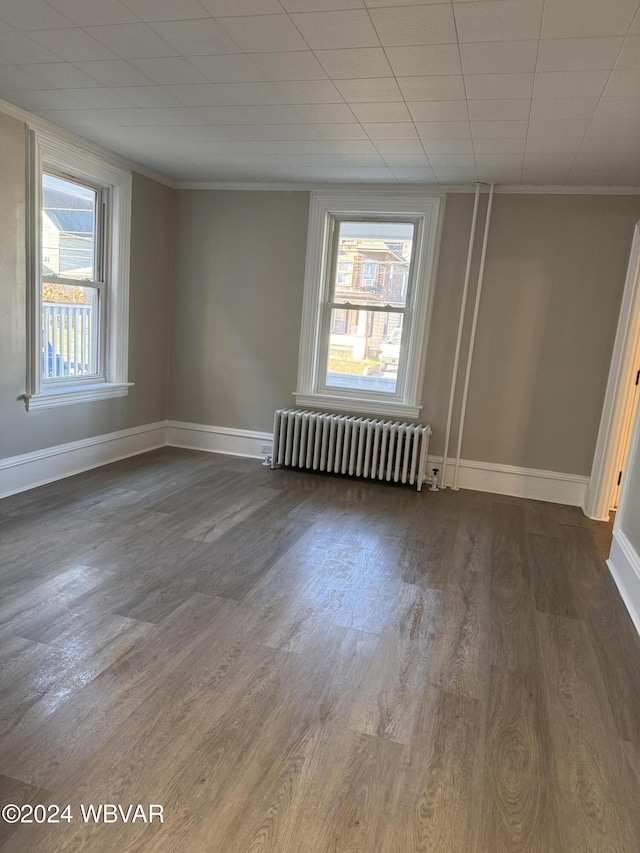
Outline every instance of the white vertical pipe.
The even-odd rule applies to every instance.
[[[440,488],[446,488],[445,479],[455,396],[459,361],[466,309],[476,229],[481,183],[476,183],[475,196],[469,243],[459,321],[454,360],[445,438],[443,461],[439,481]]]
[[[488,202],[482,249],[472,324],[466,370],[458,434],[457,448],[454,475],[453,489],[458,490],[458,479],[467,403],[471,369],[473,357],[478,316],[484,276],[487,249],[491,218],[495,185],[491,182]]]

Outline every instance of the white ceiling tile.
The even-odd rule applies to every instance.
[[[19,30],[34,30],[67,27],[72,26],[72,21],[43,0],[2,0],[0,7],[0,16],[5,23]]]
[[[16,64],[16,65],[36,63],[57,62],[60,58],[59,54],[47,49],[39,37],[35,40],[25,33],[14,31],[0,33],[0,65]],[[30,33],[36,37],[43,35],[40,31]],[[48,33],[65,32],[61,30],[53,30]],[[47,35],[47,31],[42,31]]]
[[[334,80],[335,86],[346,101],[355,103],[364,102],[402,101],[403,96],[394,77],[387,78],[375,78]]]
[[[614,137],[625,138],[623,137],[635,138],[638,142],[638,148],[640,148],[640,118],[635,117],[613,118],[599,118],[595,117],[588,128],[587,135],[593,137]]]
[[[422,152],[421,154],[413,155],[387,155],[384,159],[388,167],[393,170],[397,168],[403,169],[412,168],[430,168],[427,156]]]
[[[457,100],[464,100],[466,96],[462,75],[444,75],[441,76],[398,77],[398,84],[406,101]]]
[[[465,183],[477,181],[477,173],[474,156],[461,154],[429,154],[429,160],[433,170],[439,182],[444,183]]]
[[[404,122],[402,123],[367,123],[363,125],[364,129],[369,137],[373,140],[390,140],[397,139],[404,140],[417,139],[417,134],[415,125],[411,122]]]
[[[473,120],[528,120],[531,106],[531,99],[499,99],[497,100],[485,99],[483,100],[470,100],[468,105],[469,111],[469,117]]]
[[[285,104],[286,100],[282,93],[271,83],[255,82],[248,83],[201,84],[166,86],[167,90],[173,94],[186,106],[197,107],[220,106],[256,106]]]
[[[472,135],[474,139],[488,139],[495,138],[499,139],[516,138],[526,138],[528,121],[499,121],[481,120],[471,122]]]
[[[620,70],[614,69],[605,88],[604,95],[607,97],[640,97],[640,70]]]
[[[24,71],[29,66],[24,66],[8,65],[4,66],[0,65],[0,90],[5,91],[36,90],[43,88],[43,80],[28,70]],[[4,100],[12,100],[8,97],[2,96]]]
[[[213,124],[289,124],[304,123],[304,117],[300,114],[299,109],[290,105],[272,105],[268,106],[220,106],[199,109],[201,115]]]
[[[536,69],[538,42],[534,40],[514,41],[467,43],[460,44],[460,51],[463,69],[465,74],[505,73],[533,73]]]
[[[253,16],[282,13],[284,11],[282,5],[276,0],[200,0],[201,4],[215,17],[241,16]]]
[[[437,179],[434,172],[429,168],[413,168],[415,167],[402,168],[398,167],[391,172],[397,180],[399,184],[413,184],[417,183],[431,185],[437,185]]]
[[[456,30],[452,6],[446,3],[431,5],[425,5],[372,9],[370,15],[381,42],[385,46],[456,43]]]
[[[343,103],[344,99],[338,90],[330,80],[316,80],[312,81],[288,81],[275,84],[277,89],[281,92],[289,103],[296,104],[320,104]]]
[[[281,0],[282,5],[288,13],[304,12],[361,9],[365,6],[363,0]]]
[[[182,104],[175,96],[159,85],[153,86],[148,85],[146,86],[132,86],[116,87],[112,90],[117,94],[130,101],[132,105],[147,108],[178,107]]]
[[[565,38],[598,37],[613,35],[626,35],[638,8],[637,0],[565,0],[546,0],[542,38]]]
[[[461,71],[459,51],[457,44],[442,44],[440,45],[426,45],[395,47],[387,48],[386,53],[394,73],[397,76],[458,75]]]
[[[332,140],[329,144],[332,151],[340,156],[350,156],[375,155],[379,153],[371,140],[362,139],[360,140]]]
[[[226,54],[232,54],[238,52],[238,48],[235,43],[216,21],[211,19],[191,20],[162,22],[150,24],[150,28],[161,38],[181,54],[188,56]]]
[[[444,121],[468,121],[469,115],[466,101],[460,100],[442,100],[440,101],[424,101],[408,102],[408,106],[412,119],[419,122]]]
[[[344,124],[336,123],[325,123],[323,124],[311,124],[307,125],[323,139],[332,140],[353,140],[366,139],[367,135],[361,125],[357,123],[348,123]]]
[[[380,168],[385,166],[384,160],[376,152],[372,155],[340,155],[340,159],[344,164],[353,168],[368,167]]]
[[[640,70],[640,35],[630,35],[625,42],[617,61],[616,68],[623,70]]]
[[[454,5],[459,42],[478,42],[531,40],[539,38],[544,3],[540,0],[488,0],[488,2],[456,3]]]
[[[207,78],[183,57],[163,57],[159,58],[130,59],[130,64],[155,83],[164,84],[176,84],[203,83],[207,82]]]
[[[575,156],[579,149],[582,142],[583,137],[563,138],[554,138],[536,137],[538,138],[527,137],[526,148],[527,153],[556,155],[569,154]]]
[[[391,140],[376,140],[375,145],[379,153],[384,157],[392,155],[419,155],[424,153],[424,149],[422,143],[417,139],[393,139]]]
[[[527,154],[526,153],[524,162],[522,179],[524,183],[537,184],[564,184],[574,160],[574,155]]]
[[[556,119],[592,119],[598,102],[598,98],[553,98],[545,99],[533,98],[530,118],[543,120]]]
[[[269,53],[252,53],[249,57],[255,66],[259,68],[267,79],[274,82],[293,80],[312,80],[325,78],[328,76],[311,50],[292,51]]]
[[[267,15],[219,18],[220,24],[224,29],[244,52],[273,52],[290,50],[294,51],[307,49],[307,45],[297,29],[287,15]]]
[[[567,71],[538,73],[536,76],[534,92],[536,98],[559,98],[598,97],[602,94],[609,75],[607,71],[596,70],[594,71]]]
[[[465,75],[465,84],[467,96],[470,100],[485,99],[516,99],[529,98],[533,95],[534,75],[527,73],[519,73],[517,74],[493,74]]]
[[[610,97],[603,97],[599,101],[595,115],[599,119],[637,118],[640,117],[640,98]]]
[[[40,65],[27,66],[34,73],[40,76],[44,84],[41,88],[59,88],[63,89],[80,88],[94,88],[103,82],[90,73],[71,63],[57,62]]]
[[[98,110],[87,109],[85,110],[38,110],[37,114],[51,122],[58,125],[76,128],[90,127],[102,129],[115,124],[113,119],[108,117]]]
[[[573,71],[602,70],[609,71],[614,65],[621,47],[624,41],[623,37],[583,38],[541,40],[537,68],[538,72]]]
[[[103,114],[117,123],[126,126],[134,127],[157,126],[162,122],[148,110],[135,107],[123,109],[112,109],[102,110]]]
[[[202,18],[206,15],[204,8],[205,2],[201,3],[196,0],[124,0],[125,4],[143,21],[148,22],[171,20],[183,20],[197,18]]]
[[[100,60],[96,61],[87,61],[75,63],[78,68],[102,84],[110,87],[131,86],[143,86],[148,85],[152,82],[126,61],[122,60]]]
[[[640,34],[640,13],[636,13],[636,15],[632,24],[629,31],[630,34]]]
[[[308,140],[317,139],[319,135],[307,124],[297,124],[265,125],[219,125],[216,129],[218,138],[230,140],[261,140],[268,141],[291,140]]]
[[[90,34],[112,51],[116,55],[123,59],[168,56],[174,55],[178,52],[155,33],[148,24],[136,23],[86,28],[86,33]],[[77,58],[90,59],[89,55]],[[92,58],[98,59],[103,58],[97,55]]]
[[[523,154],[480,154],[476,153],[476,162],[478,177],[480,181],[489,181],[506,184],[511,183],[520,183],[524,158]]]
[[[636,186],[640,185],[640,163],[633,161],[628,161],[617,173],[612,183],[617,186]]]
[[[638,156],[638,146],[636,136],[627,137],[587,136],[581,141],[580,150],[581,153],[597,154],[602,158],[609,156],[629,158],[627,157]]]
[[[113,24],[135,22],[139,19],[119,0],[101,0],[97,3],[92,3],[85,0],[47,0],[51,5],[61,12],[71,21],[78,26],[83,27],[91,25]],[[4,3],[9,0],[3,0],[2,15],[4,16]],[[55,23],[42,28],[56,27]],[[57,26],[65,26],[64,23]]]
[[[204,56],[195,56],[189,57],[189,63],[200,71],[208,81],[216,83],[237,82],[256,82],[265,80],[265,75],[248,56],[241,54],[230,54],[226,55]]]
[[[302,105],[295,107],[305,120],[311,123],[326,123],[341,124],[357,121],[352,112],[346,104],[316,104],[314,105]]]
[[[357,120],[363,123],[390,122],[401,122],[410,121],[411,117],[407,108],[404,102],[387,102],[379,103],[372,102],[368,103],[353,103],[349,105]]]
[[[63,90],[54,90],[26,91],[14,90],[9,92],[3,91],[3,99],[9,101],[25,110],[32,111],[51,109],[59,110],[76,109],[84,109],[87,105]]]
[[[454,155],[472,155],[474,152],[472,139],[423,139],[422,144],[428,156],[449,154]]]
[[[608,159],[604,161],[598,158],[592,158],[590,155],[580,152],[575,161],[569,173],[568,182],[576,184],[607,184],[611,182],[622,164]]]
[[[379,46],[379,41],[368,13],[363,10],[350,10],[334,12],[315,12],[295,14],[291,16],[293,21],[310,47],[315,50],[342,48],[358,48]]]
[[[428,122],[415,122],[416,129],[421,139],[466,139],[471,137],[471,130],[469,121],[432,121]]]
[[[334,79],[344,79],[353,78],[362,79],[368,77],[385,77],[393,74],[383,48],[370,48],[326,50],[317,51],[316,55],[326,72]]]
[[[575,119],[571,120],[531,120],[529,123],[529,130],[528,134],[530,138],[541,137],[547,138],[562,137],[576,137],[584,135],[589,125],[589,120],[585,119]]]
[[[81,102],[87,107],[92,107],[97,109],[126,108],[137,106],[130,98],[125,97],[122,93],[106,87],[98,88],[76,88],[65,91]]]
[[[525,150],[526,139],[524,137],[518,138],[480,138],[474,137],[473,142],[473,149],[476,154],[522,154]]]

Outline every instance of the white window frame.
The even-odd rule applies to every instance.
[[[27,335],[27,379],[24,399],[28,412],[73,404],[126,396],[132,384],[128,380],[129,283],[132,175],[83,148],[74,146],[47,133],[31,130],[28,138],[27,167]],[[104,286],[100,288],[100,309],[98,341],[98,375],[84,378],[77,377],[59,378],[54,381],[43,381],[41,363],[42,270],[42,172],[54,174],[96,189],[104,202]]]
[[[445,198],[445,194],[394,194],[355,190],[347,193],[315,192],[311,194],[305,275],[297,389],[294,393],[296,404],[301,407],[322,408],[374,416],[418,418],[422,407],[420,397],[423,385],[427,344]],[[411,270],[411,280],[403,320],[404,340],[395,393],[362,391],[327,387],[322,373],[327,370],[323,356],[328,350],[329,321],[327,309],[331,291],[332,248],[334,241],[334,224],[342,218],[358,217],[409,220],[416,223]]]

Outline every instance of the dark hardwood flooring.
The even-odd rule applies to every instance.
[[[71,825],[0,825],[2,851],[126,851],[234,853],[629,853],[640,850],[640,642],[604,564],[611,530],[586,520],[578,509],[473,492],[422,493],[376,483],[265,469],[256,461],[165,448],[0,501],[0,559],[3,597],[0,609],[0,800],[4,803],[71,804]],[[83,825],[79,803],[163,804],[165,824]]]

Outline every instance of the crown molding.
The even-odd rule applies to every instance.
[[[175,183],[175,189],[194,190],[261,191],[308,192],[324,190],[343,192],[351,190],[373,190],[383,193],[430,193],[437,192],[441,194],[474,193],[476,184],[386,184],[312,183],[262,182],[180,182]],[[604,195],[608,196],[627,195],[640,195],[640,186],[633,186],[543,185],[495,185],[495,193],[504,194],[578,195]],[[489,183],[479,182],[484,186],[489,187]]]
[[[176,182],[166,176],[135,161],[129,159],[111,150],[74,133],[66,130],[46,120],[20,108],[0,98],[0,111],[25,123],[30,129],[45,133],[61,142],[66,142],[89,151],[114,165],[129,171],[134,171],[157,182],[173,189],[177,186]]]

